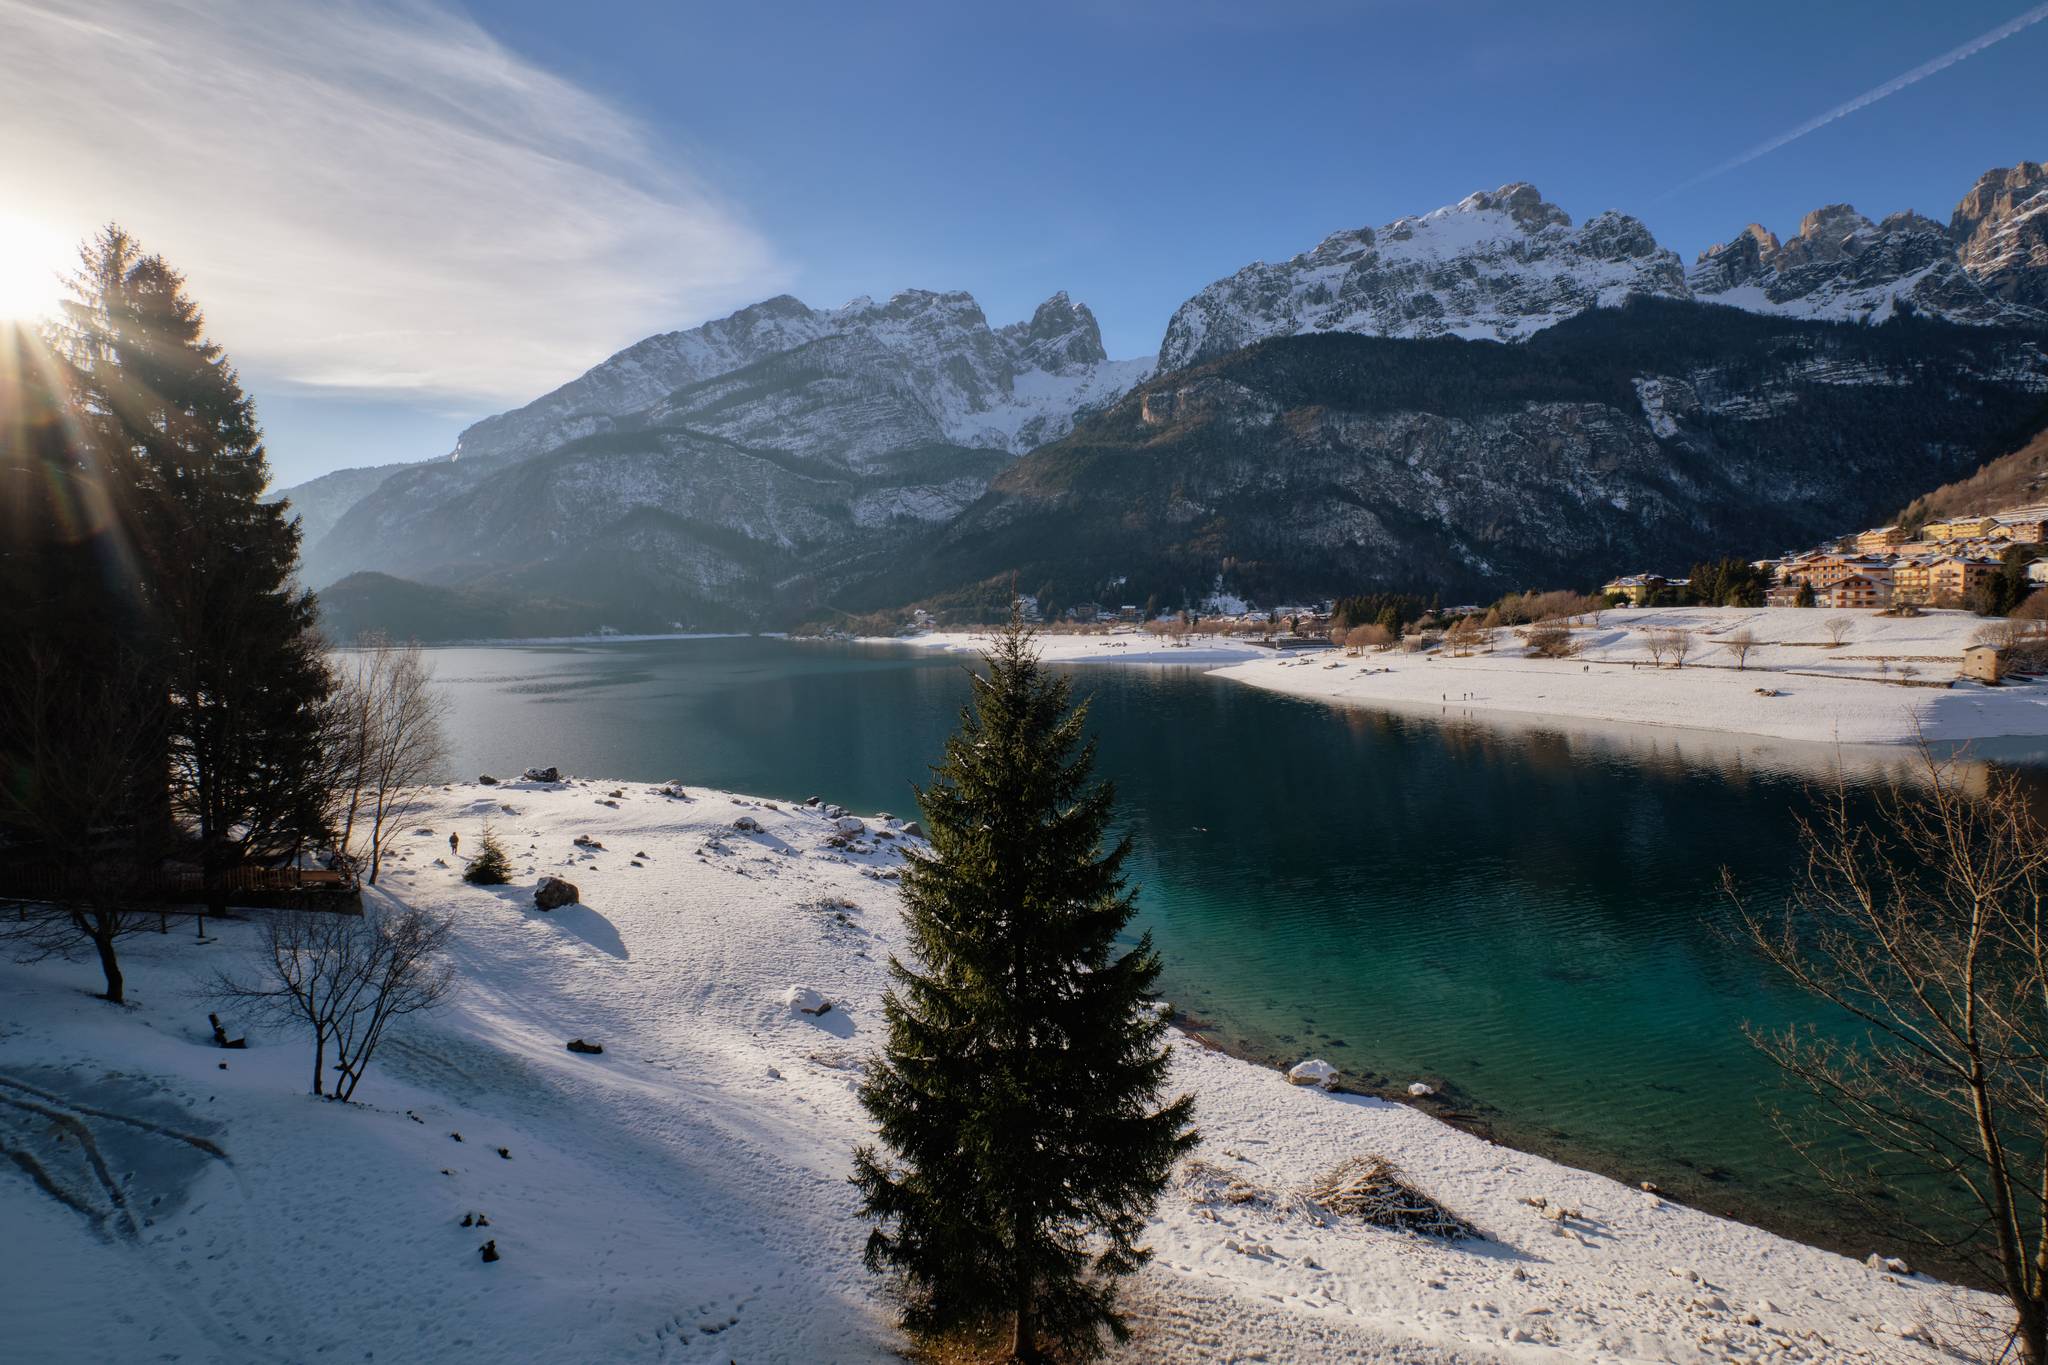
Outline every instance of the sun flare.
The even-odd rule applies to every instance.
[[[0,211],[0,321],[30,321],[55,314],[62,294],[61,274],[69,260],[69,245],[59,232],[35,221]]]

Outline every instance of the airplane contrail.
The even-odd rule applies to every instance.
[[[1658,198],[1666,198],[1753,161],[1842,118],[1890,96],[2031,27],[2048,19],[2048,3],[2044,3],[1989,31],[1905,73],[1867,91],[1672,188]]]

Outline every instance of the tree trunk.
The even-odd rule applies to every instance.
[[[2048,1319],[2039,1303],[2019,1304],[2015,1333],[2020,1359],[2027,1365],[2041,1365],[2048,1360]]]
[[[1038,1346],[1034,1293],[1027,1285],[1020,1293],[1016,1309],[1011,1356],[1014,1361],[1027,1363],[1037,1362],[1042,1359]]]
[[[124,977],[117,960],[113,935],[109,931],[93,935],[93,941],[103,973],[106,987],[103,998],[113,1003],[125,1003]]]
[[[316,1037],[316,1052],[313,1070],[313,1093],[317,1096],[324,1096],[324,1059],[326,1040],[324,1033],[318,1033]]]

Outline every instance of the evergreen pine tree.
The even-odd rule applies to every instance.
[[[1189,1096],[1158,1103],[1167,1068],[1162,1022],[1147,1004],[1161,965],[1147,934],[1128,952],[1114,951],[1135,906],[1121,873],[1129,841],[1105,848],[1114,791],[1091,780],[1095,745],[1084,737],[1086,706],[1070,709],[1069,681],[1042,668],[1029,632],[1015,619],[993,647],[932,784],[918,793],[932,849],[905,868],[903,898],[916,964],[892,960],[887,1045],[860,1092],[890,1155],[869,1146],[857,1152],[854,1180],[878,1226],[867,1243],[867,1265],[898,1274],[911,1330],[930,1333],[1012,1326],[1013,1357],[1032,1361],[1050,1344],[1079,1357],[1099,1351],[1101,1330],[1126,1335],[1115,1307],[1116,1278],[1136,1271],[1148,1253],[1134,1241],[1177,1157],[1194,1144]]]
[[[124,469],[106,467],[75,421],[63,372],[28,328],[0,325],[0,639],[6,642],[6,665],[0,669],[0,895],[27,874],[55,872],[63,893],[8,906],[0,915],[0,938],[24,957],[69,953],[88,944],[97,952],[110,1002],[126,1000],[116,940],[159,923],[138,894],[170,850],[172,832],[165,791],[168,698],[152,660],[135,646],[142,633],[134,591],[134,528],[122,493],[132,483]]]
[[[171,702],[171,806],[196,836],[211,910],[225,907],[227,871],[249,858],[277,854],[324,833],[329,777],[324,741],[333,680],[314,632],[314,597],[294,583],[300,530],[283,505],[259,501],[270,476],[254,408],[176,271],[111,225],[86,245],[54,344],[69,365],[79,419],[105,464],[125,471],[135,557],[131,582]]]
[[[477,850],[463,874],[465,882],[481,885],[503,885],[511,880],[511,868],[509,856],[490,824],[486,821],[480,836]]]

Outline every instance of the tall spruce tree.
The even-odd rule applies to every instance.
[[[88,943],[97,953],[110,1002],[126,1000],[116,940],[160,922],[139,893],[173,845],[165,787],[168,698],[146,651],[134,585],[134,530],[123,491],[132,483],[125,468],[108,467],[73,417],[63,371],[27,328],[0,326],[0,636],[8,651],[0,676],[0,899],[18,897],[0,916],[0,939],[22,958],[67,954]]]
[[[869,1146],[857,1151],[854,1181],[878,1226],[866,1245],[868,1267],[898,1274],[911,1330],[928,1333],[1012,1327],[1012,1356],[1034,1361],[1048,1345],[1079,1358],[1097,1353],[1104,1328],[1121,1340],[1127,1332],[1115,1306],[1116,1283],[1148,1256],[1134,1241],[1177,1157],[1194,1144],[1191,1097],[1159,1103],[1168,1065],[1161,1021],[1147,1003],[1161,965],[1147,935],[1122,954],[1115,947],[1135,908],[1121,872],[1129,841],[1105,848],[1114,800],[1110,784],[1092,782],[1094,742],[1085,738],[1086,705],[1071,708],[1069,681],[1042,668],[1030,633],[1016,619],[994,645],[931,785],[917,792],[932,848],[905,867],[903,897],[916,963],[890,962],[896,987],[884,1003],[890,1038],[860,1092],[890,1155]]]
[[[112,225],[87,244],[52,343],[69,365],[78,419],[107,466],[123,470],[136,560],[130,581],[140,600],[144,631],[170,700],[169,792],[171,807],[196,840],[210,910],[224,908],[228,872],[250,858],[275,855],[324,832],[329,772],[324,748],[333,680],[314,629],[315,599],[295,583],[300,530],[281,504],[260,502],[269,475],[255,409],[176,271]]]

